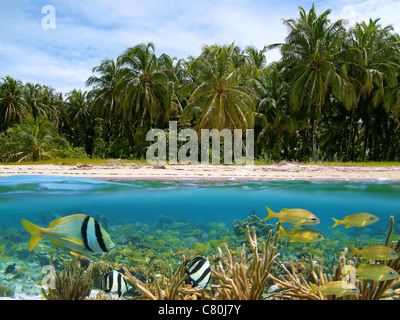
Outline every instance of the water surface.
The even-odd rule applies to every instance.
[[[312,212],[320,218],[321,222],[315,229],[322,231],[329,232],[333,223],[332,217],[340,219],[347,215],[359,212],[368,212],[377,215],[380,219],[373,227],[388,223],[389,217],[400,213],[400,183],[387,181],[365,182],[320,182],[298,181],[181,181],[139,181],[135,180],[119,181],[53,176],[12,176],[0,178],[0,228],[13,227],[21,228],[20,218],[33,219],[51,214],[61,216],[78,213],[92,215],[99,214],[107,216],[111,221],[126,220],[154,225],[160,216],[168,216],[177,221],[186,221],[192,223],[224,222],[229,227],[235,219],[243,219],[253,213],[262,218],[267,215],[265,205],[275,211],[279,211],[283,208],[303,208]],[[275,223],[277,219],[270,219],[270,223]]]

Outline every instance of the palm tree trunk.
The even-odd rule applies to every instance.
[[[312,112],[311,120],[312,138],[312,157],[313,161],[316,161],[316,133],[317,119],[316,121],[317,106],[314,111],[315,112]]]
[[[353,107],[351,112],[350,121],[349,132],[347,144],[346,149],[346,159],[347,161],[352,160],[353,156],[352,147],[353,145],[352,140],[354,140],[353,135],[354,118],[355,108]]]

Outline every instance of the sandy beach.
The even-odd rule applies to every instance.
[[[213,180],[381,180],[400,181],[400,166],[349,166],[315,165],[288,163],[281,163],[268,165],[210,165],[185,165],[181,164],[173,165],[145,165],[123,164],[95,165],[80,164],[72,165],[0,165],[0,177],[15,175],[42,175],[65,176],[107,179],[135,179],[139,180],[154,179],[165,180],[169,179],[186,180],[200,180],[204,179]]]

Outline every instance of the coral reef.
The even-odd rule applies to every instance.
[[[269,231],[273,229],[274,225],[268,224],[264,221],[260,219],[257,215],[253,214],[244,219],[245,220],[237,220],[239,219],[234,220],[233,225],[232,223],[234,233],[238,237],[242,236],[246,236],[246,230],[247,226],[252,227],[254,227],[256,232],[259,236],[262,235],[268,235]]]
[[[34,297],[36,289],[40,298],[51,300],[67,300],[94,299],[103,300],[116,299],[115,295],[105,294],[100,289],[101,279],[105,273],[115,270],[123,274],[129,285],[129,290],[123,295],[123,299],[148,300],[258,300],[262,299],[289,300],[372,300],[400,298],[400,280],[377,281],[353,278],[346,271],[350,267],[356,269],[362,263],[382,263],[400,272],[400,258],[383,262],[370,260],[366,262],[356,255],[349,258],[347,246],[352,245],[358,248],[374,244],[383,244],[400,253],[400,241],[393,215],[386,226],[390,229],[370,238],[364,237],[365,232],[360,232],[356,239],[343,230],[333,230],[322,242],[309,244],[290,242],[286,239],[278,239],[280,224],[268,225],[256,215],[252,214],[244,220],[235,220],[230,228],[222,221],[193,224],[187,221],[178,221],[162,215],[153,225],[129,221],[116,225],[110,223],[110,234],[119,246],[113,251],[100,256],[72,257],[67,251],[43,242],[32,252],[26,251],[26,235],[11,230],[0,234],[0,298],[16,298],[30,286],[29,294]],[[211,290],[191,287],[183,262],[197,256],[207,257],[211,267]],[[320,290],[310,294],[312,284],[318,287],[332,281],[348,281],[356,285],[360,293],[347,296],[323,295]],[[54,266],[55,288],[38,289],[44,274],[39,271],[47,265]]]
[[[252,254],[248,254],[246,250],[246,244],[243,244],[240,256],[235,257],[225,243],[226,254],[218,247],[218,255],[210,257],[212,268],[212,279],[211,292],[200,288],[192,288],[184,283],[187,276],[184,270],[183,263],[186,257],[182,255],[181,262],[174,274],[171,265],[168,266],[169,277],[152,275],[145,283],[131,274],[139,271],[134,268],[128,269],[124,267],[125,275],[126,280],[133,284],[137,287],[141,294],[137,299],[164,300],[211,299],[234,300],[251,300],[260,299],[264,292],[266,284],[269,278],[271,266],[278,254],[276,254],[277,230],[274,235],[271,229],[269,232],[268,239],[261,244],[261,254],[259,251],[255,227],[252,228],[252,236],[248,225],[246,228]]]

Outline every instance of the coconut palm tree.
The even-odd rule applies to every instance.
[[[186,74],[185,63],[185,59],[178,59],[170,56],[166,54],[162,54],[158,59],[159,64],[159,68],[165,72],[168,78],[169,83],[169,87],[171,98],[171,105],[170,116],[178,116],[182,112],[183,108],[179,94],[179,90],[185,80]]]
[[[262,50],[258,50],[255,46],[247,46],[245,50],[245,54],[247,62],[253,67],[255,71],[259,71],[263,70],[266,66],[267,61],[266,58],[265,53],[267,49],[265,46]]]
[[[29,116],[20,122],[21,123],[7,130],[7,134],[3,136],[0,142],[0,158],[4,161],[16,161],[20,162],[25,161],[37,161],[54,158],[55,157],[65,157],[69,155],[70,146],[69,146],[68,142],[59,135],[54,124],[44,117],[37,117],[36,120],[33,116]]]
[[[100,65],[93,68],[94,75],[90,76],[86,82],[86,86],[93,86],[90,95],[93,101],[93,110],[96,116],[106,119],[110,119],[119,114],[119,99],[121,92],[121,77],[122,77],[120,65],[112,59],[104,59]]]
[[[84,147],[90,135],[91,129],[93,125],[93,120],[89,109],[88,94],[85,90],[84,92],[75,89],[68,93],[67,92],[67,96],[64,109],[64,117],[63,130],[68,133],[69,139],[73,144],[75,146]]]
[[[45,85],[41,85],[41,104],[44,111],[44,114],[48,119],[52,121],[58,126],[60,114],[64,103],[62,93],[56,92],[54,88]]]
[[[269,147],[275,151],[274,155],[279,161],[283,152],[282,141],[284,134],[290,135],[299,130],[305,126],[304,120],[300,118],[294,112],[290,110],[288,102],[288,95],[289,87],[288,83],[283,80],[283,71],[280,67],[279,63],[274,63],[269,66],[261,70],[256,78],[252,82],[258,98],[258,101],[255,115],[257,119],[262,119],[261,123],[261,128],[257,141],[270,145],[274,142],[274,147]]]
[[[221,46],[204,46],[201,55],[192,61],[189,68],[189,72],[196,81],[192,86],[192,90],[187,105],[182,114],[182,118],[186,121],[197,117],[196,122],[196,126],[199,131],[204,128],[221,130],[225,128],[238,129],[250,129],[254,128],[255,94],[243,77],[246,63],[244,55],[238,52],[238,47],[233,44]]]
[[[355,141],[356,135],[355,125],[359,119],[366,128],[363,141],[365,150],[368,144],[368,140],[375,143],[376,147],[376,152],[380,153],[380,138],[387,130],[385,117],[390,114],[392,109],[395,116],[397,112],[398,101],[393,93],[398,84],[397,77],[400,71],[399,56],[399,37],[393,34],[393,29],[390,25],[384,28],[379,24],[379,19],[374,20],[370,19],[368,23],[364,22],[358,23],[350,30],[348,39],[346,45],[357,49],[360,53],[360,58],[353,63],[345,64],[346,71],[356,91],[359,98],[357,102],[357,110],[353,109],[350,120],[349,135],[347,145],[348,152],[350,152]]]
[[[289,32],[285,43],[272,45],[268,48],[280,47],[284,66],[287,71],[287,77],[290,81],[289,101],[291,108],[295,111],[305,106],[308,112],[311,112],[312,144],[312,153],[314,160],[316,156],[316,132],[317,120],[326,101],[332,96],[341,102],[349,109],[356,104],[356,96],[352,86],[340,71],[340,67],[350,55],[354,48],[342,48],[341,44],[346,36],[343,20],[331,23],[328,17],[331,11],[327,10],[318,16],[313,5],[308,13],[303,8],[299,6],[300,18],[283,20],[284,24],[288,27]]]
[[[167,123],[173,106],[172,102],[173,98],[173,88],[170,82],[171,73],[166,70],[162,64],[165,60],[164,56],[158,59],[155,53],[155,47],[153,43],[141,44],[129,48],[117,59],[122,68],[123,85],[125,89],[121,97],[121,115],[125,121],[138,121],[142,127],[146,123],[148,124]]]
[[[3,83],[0,86],[0,129],[4,130],[14,122],[19,120],[28,115],[30,111],[30,107],[26,102],[24,98],[23,90],[23,85],[21,81],[13,79],[9,76],[4,77],[6,78],[2,78]]]
[[[24,87],[24,92],[25,102],[29,105],[30,109],[30,114],[35,118],[46,115],[45,114],[45,106],[42,102],[43,95],[42,92],[42,87],[40,84],[26,83]]]

